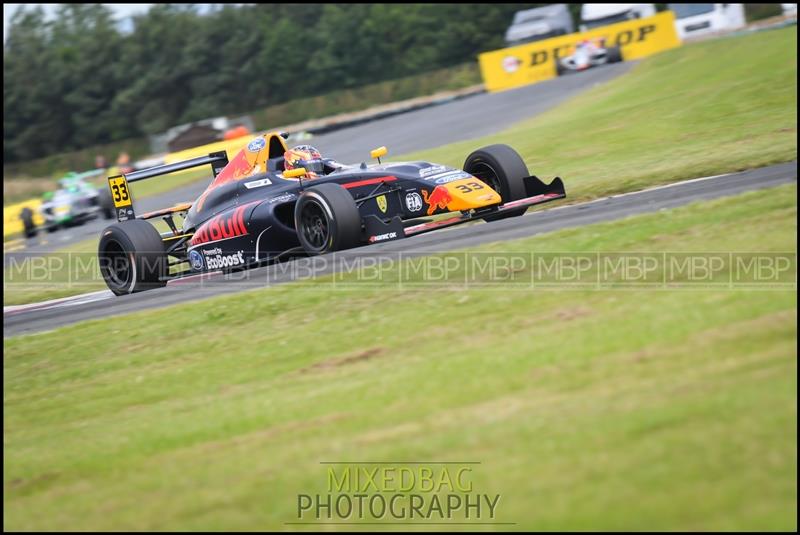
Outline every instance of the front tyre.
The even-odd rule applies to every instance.
[[[327,183],[310,187],[301,193],[295,206],[294,220],[298,238],[303,249],[310,255],[317,255],[351,248],[360,245],[361,235],[361,218],[356,204],[350,193],[339,184]]]
[[[143,291],[164,286],[167,282],[163,279],[168,273],[168,260],[160,234],[150,223],[142,220],[130,220],[110,225],[102,232],[98,248],[98,257],[101,273],[107,285],[116,296]]]
[[[529,174],[527,167],[517,152],[509,146],[504,144],[496,144],[479,149],[471,153],[467,158],[463,167],[465,171],[478,178],[500,194],[503,203],[526,198],[526,192],[524,180]],[[485,216],[483,219],[488,222],[522,215],[526,212],[527,207],[498,214]]]

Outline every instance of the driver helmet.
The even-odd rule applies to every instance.
[[[320,176],[324,173],[324,163],[321,154],[315,147],[308,145],[300,145],[286,151],[284,155],[285,164],[283,169],[290,170],[300,168],[305,168],[307,176],[312,178]]]

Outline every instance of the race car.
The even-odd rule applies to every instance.
[[[310,166],[286,169],[287,133],[270,132],[256,137],[230,161],[224,151],[184,161],[141,170],[107,178],[119,220],[102,231],[98,248],[99,267],[106,284],[117,296],[164,286],[169,280],[212,271],[232,271],[280,261],[298,256],[318,255],[407,237],[479,219],[490,221],[522,215],[531,206],[566,197],[563,182],[558,176],[548,185],[530,174],[522,158],[510,146],[498,144],[481,148],[468,155],[462,169],[422,161],[381,163],[388,150],[383,146],[369,153],[378,163],[347,165],[325,158]],[[128,183],[204,165],[212,165],[213,179],[197,200],[136,216]],[[149,220],[162,219],[169,230],[160,233]],[[452,217],[433,217],[452,211]]]
[[[556,58],[556,71],[558,76],[568,73],[580,71],[588,69],[592,67],[609,63],[615,63],[623,61],[623,56],[619,46],[606,47],[604,39],[597,39],[593,40],[587,39],[581,41],[576,44],[570,55]]]
[[[86,178],[98,175],[104,171],[92,171],[84,173],[69,173],[59,181],[60,187],[56,192],[47,192],[43,197],[43,202],[40,206],[39,210],[44,220],[43,227],[49,232],[53,232],[60,228],[80,225],[89,220],[102,216],[106,219],[112,219],[116,213],[110,195],[105,188],[99,189],[87,182]],[[26,236],[34,235],[36,231],[31,213],[23,213],[22,217]]]

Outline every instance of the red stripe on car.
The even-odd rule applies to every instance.
[[[386,177],[381,177],[352,182],[344,184],[343,183],[343,187],[347,189],[379,183],[382,182],[388,182],[397,180],[397,177],[393,176],[384,176]]]

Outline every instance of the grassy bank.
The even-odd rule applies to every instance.
[[[109,165],[113,165],[121,152],[127,152],[133,160],[147,156],[150,152],[149,141],[145,138],[133,138],[129,139],[69,152],[54,155],[26,162],[4,163],[3,168],[3,178],[4,182],[11,180],[26,180],[31,178],[48,179],[57,179],[71,171],[80,172],[95,168],[95,159],[97,155],[103,155]]]
[[[469,152],[480,146],[493,143],[507,143],[519,151],[532,171],[543,176],[560,175],[564,178],[572,201],[627,191],[688,178],[725,173],[797,159],[797,28],[793,27],[687,45],[644,60],[629,73],[584,93],[567,103],[499,134],[419,152],[402,158],[418,158],[460,166]]]
[[[370,107],[433,94],[439,92],[459,89],[481,83],[480,73],[477,64],[473,62],[399,79],[370,84],[356,88],[338,91],[314,97],[298,99],[268,107],[252,114],[257,130],[267,130],[278,126],[292,124],[315,118],[322,118],[342,113],[359,111]]]
[[[502,494],[494,521],[516,523],[503,529],[655,529],[659,530],[796,529],[796,514],[796,290],[570,290],[465,288],[460,277],[443,286],[333,285],[324,279],[76,325],[53,332],[4,340],[4,529],[285,529],[296,520],[297,494],[326,493],[326,461],[476,461],[471,478],[476,492]],[[530,251],[604,252],[797,251],[796,185],[483,248],[493,252]]]

